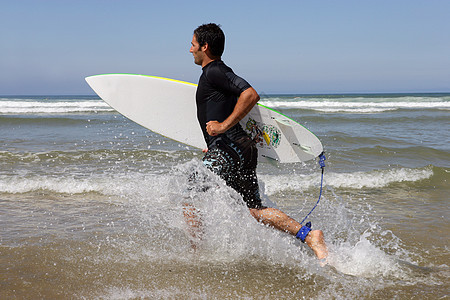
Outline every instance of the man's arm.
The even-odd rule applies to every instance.
[[[233,111],[228,118],[221,123],[217,121],[209,121],[206,125],[207,132],[211,136],[215,136],[224,133],[235,125],[243,118],[249,113],[254,106],[258,102],[260,98],[258,94],[254,88],[250,87],[241,93],[238,99],[235,107]]]

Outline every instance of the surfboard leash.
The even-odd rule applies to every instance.
[[[321,170],[321,176],[320,191],[318,199],[315,205],[311,210],[303,219],[300,223],[301,225],[305,221],[318,205],[320,201],[322,193],[323,185],[323,180],[325,164],[326,157],[325,156],[323,151],[318,157],[319,157],[319,163]],[[306,227],[311,228],[311,222],[307,222],[309,223],[305,224]]]

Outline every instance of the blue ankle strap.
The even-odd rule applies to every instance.
[[[311,222],[306,223],[304,227],[303,225],[296,235],[296,237],[302,241],[304,244],[305,240],[305,239],[311,230]]]

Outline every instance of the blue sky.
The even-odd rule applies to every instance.
[[[107,73],[134,73],[160,76],[193,82],[197,82],[202,69],[195,65],[189,50],[193,31],[199,24],[213,22],[221,24],[227,39],[223,60],[239,75],[245,78],[261,93],[338,93],[379,92],[450,92],[450,0],[395,0],[383,1],[348,0],[244,1],[172,1],[100,0],[54,1],[0,0],[0,95],[47,95],[94,94],[83,80],[85,76]]]

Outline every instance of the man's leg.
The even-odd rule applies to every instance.
[[[290,217],[283,212],[277,209],[273,208],[260,208],[262,209],[251,208],[250,211],[251,215],[258,221],[262,223],[273,227],[281,231],[283,231],[295,236],[298,232],[302,226],[301,224]],[[328,257],[328,252],[327,247],[324,241],[323,232],[320,230],[311,230],[305,239],[305,243],[313,250],[318,259],[322,259]]]
[[[233,160],[238,160],[239,154],[231,147],[222,142],[221,144],[226,150],[216,147],[210,148],[203,159],[204,164],[212,171],[225,180],[227,185],[234,189],[242,196],[248,207],[260,207],[262,208],[250,208],[250,212],[255,219],[265,224],[295,236],[301,230],[302,225],[278,209],[270,208],[265,208],[261,207],[261,201],[259,194],[259,188],[256,174],[257,158],[257,150],[253,142],[247,137],[244,142],[240,141],[241,147],[243,150],[244,161],[246,161],[240,170],[236,170],[237,163]],[[305,239],[305,243],[311,248],[320,260],[328,256],[328,252],[324,240],[322,231],[318,230],[314,230],[309,232]]]
[[[191,246],[194,251],[197,249],[197,243],[202,237],[202,230],[201,228],[202,224],[201,220],[200,213],[195,207],[190,204],[184,202],[183,207],[183,214],[187,224],[189,233],[192,237],[190,241],[191,242]]]

